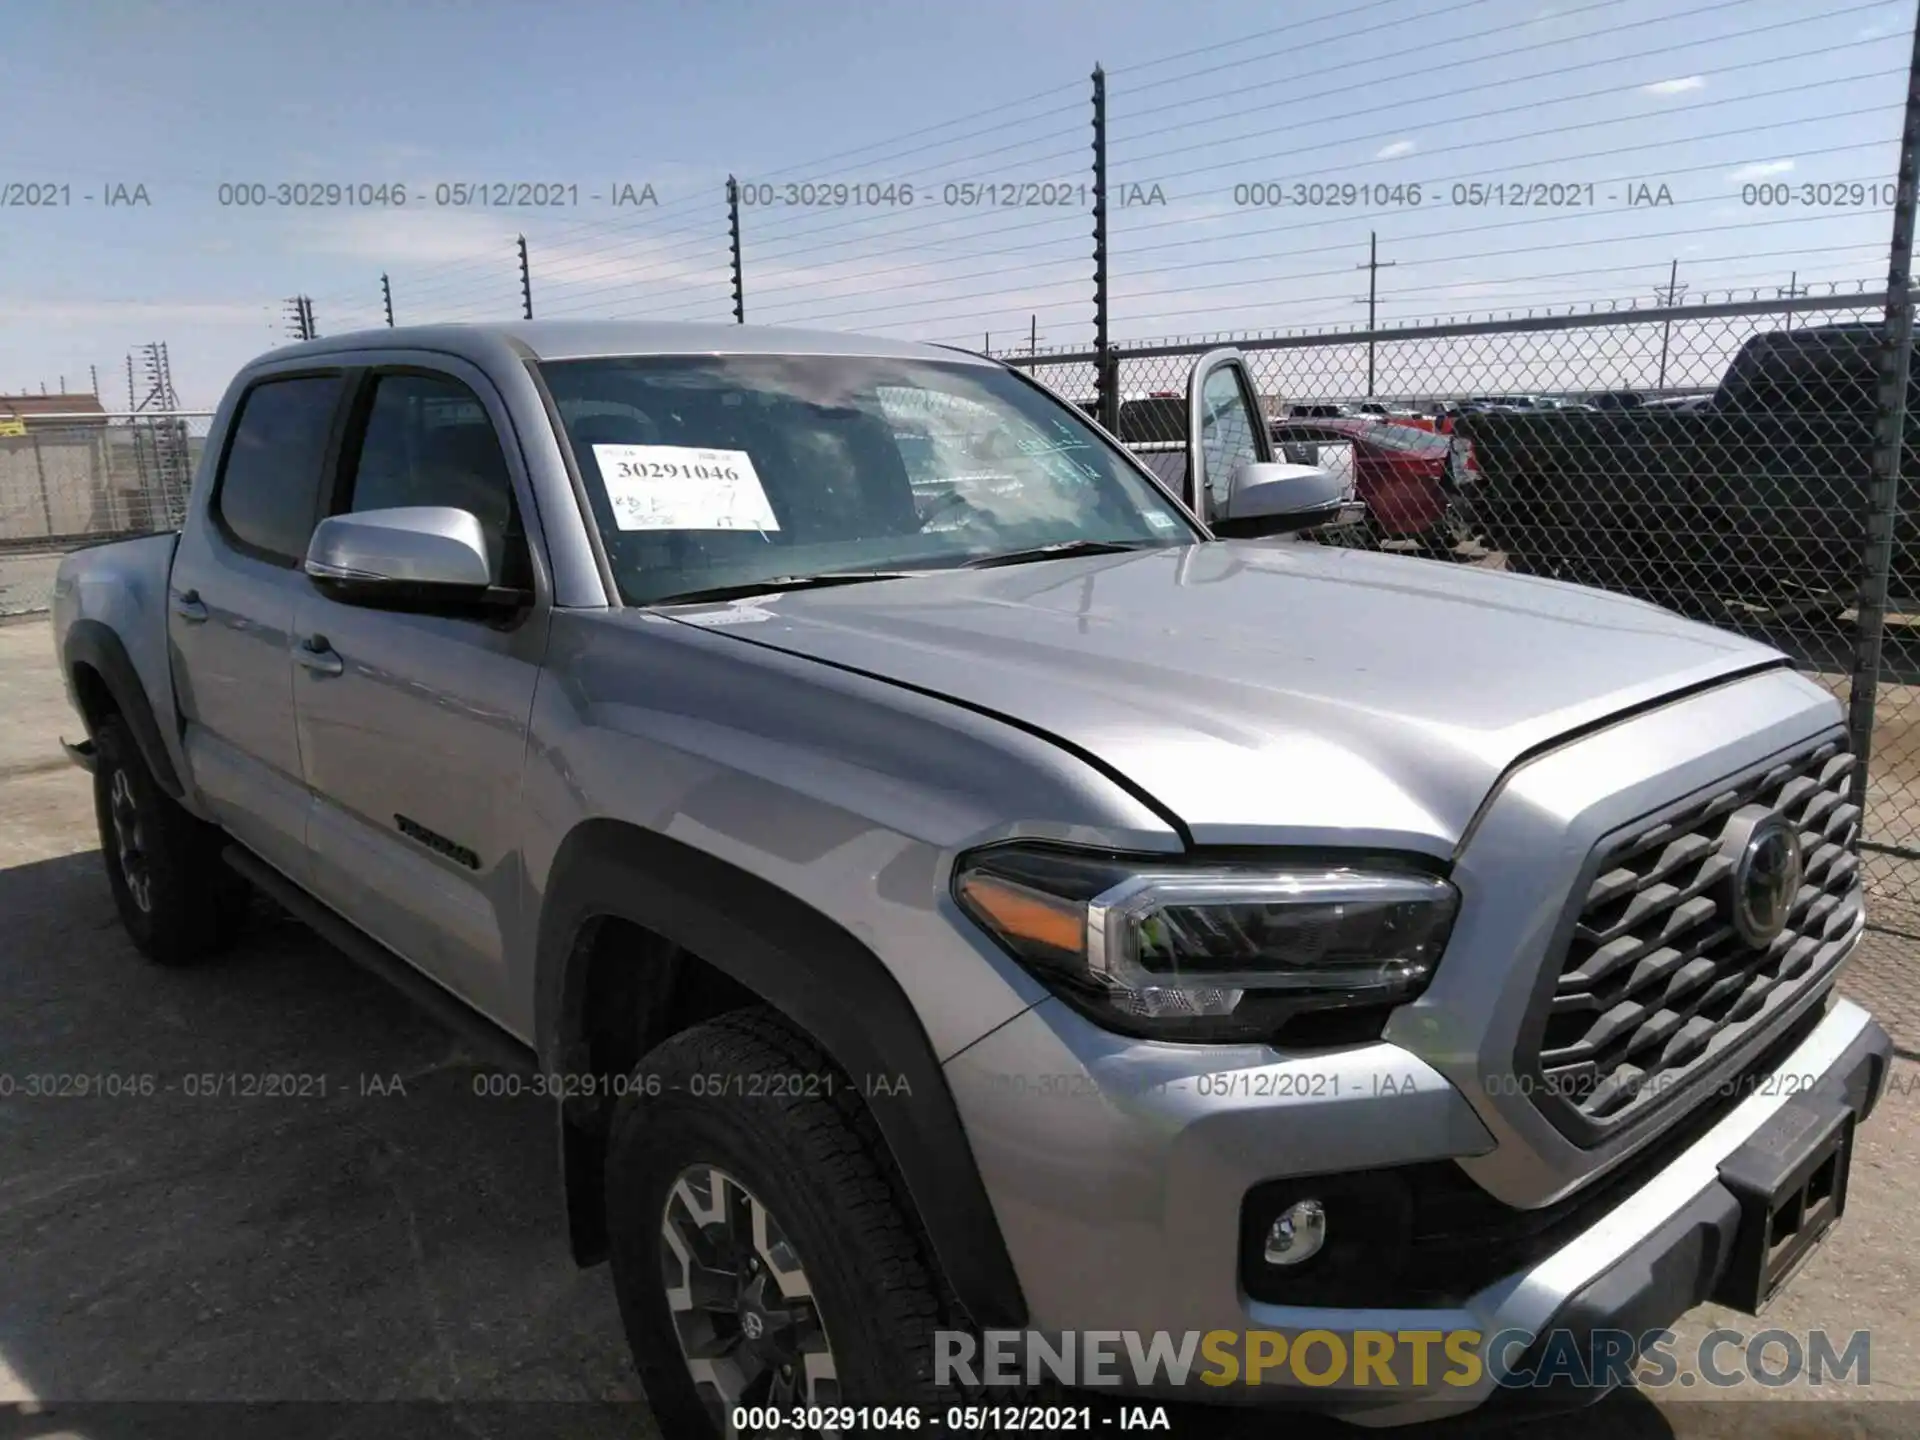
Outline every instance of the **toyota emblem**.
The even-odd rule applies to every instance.
[[[1784,816],[1754,808],[1738,812],[1729,827],[1726,849],[1734,858],[1728,905],[1732,926],[1743,941],[1756,948],[1767,946],[1785,929],[1804,877],[1804,856],[1798,828]]]

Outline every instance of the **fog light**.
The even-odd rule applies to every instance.
[[[1320,1251],[1326,1239],[1326,1218],[1322,1203],[1315,1199],[1303,1199],[1296,1202],[1274,1220],[1265,1241],[1264,1258],[1268,1264],[1276,1266],[1293,1266],[1308,1260]]]

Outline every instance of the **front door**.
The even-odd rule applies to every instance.
[[[496,582],[534,590],[534,605],[507,620],[381,610],[337,602],[308,587],[296,610],[293,688],[305,774],[312,796],[306,827],[313,890],[366,931],[485,1013],[505,1014],[504,952],[518,905],[521,781],[529,722],[547,627],[547,609],[522,517],[528,514],[524,471],[502,403],[480,373],[436,357],[433,368],[374,368],[365,373],[346,435],[333,514],[412,505],[451,505],[477,514],[489,538]]]

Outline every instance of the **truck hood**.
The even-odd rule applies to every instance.
[[[666,610],[674,619],[932,692],[1038,730],[1100,762],[1180,820],[1198,844],[1332,843],[1450,852],[1499,777],[1518,757],[1568,732],[1676,691],[1782,660],[1776,651],[1623,596],[1484,569],[1291,542],[1227,542],[960,571]]]

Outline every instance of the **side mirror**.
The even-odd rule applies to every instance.
[[[1245,538],[1285,533],[1340,520],[1351,499],[1347,485],[1329,471],[1313,466],[1285,463],[1263,462],[1243,464],[1234,472],[1223,513],[1216,515],[1211,528],[1222,537]]]
[[[450,607],[500,608],[525,602],[524,592],[494,589],[488,543],[481,522],[471,512],[453,507],[419,506],[390,508],[329,517],[316,526],[304,561],[304,572],[325,595],[342,602],[383,608],[429,610]]]

